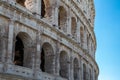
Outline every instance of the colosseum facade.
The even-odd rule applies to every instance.
[[[96,42],[96,40],[94,32],[94,19],[95,15],[94,2],[93,0],[0,0],[0,80],[98,80],[99,69],[95,60]]]

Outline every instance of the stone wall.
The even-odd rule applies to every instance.
[[[91,24],[88,20],[88,18],[84,12],[82,12],[81,7],[74,1],[63,0],[59,1],[57,0],[53,0],[50,2],[46,0],[43,0],[43,3],[38,0],[34,1],[30,0],[22,1],[26,3],[17,2],[20,0],[13,1],[9,0],[1,0],[0,3],[0,51],[0,71],[1,75],[5,75],[1,78],[3,78],[11,76],[11,80],[14,80],[15,77],[18,77],[18,80],[19,80],[20,75],[28,80],[32,79],[39,80],[83,80],[85,77],[85,80],[97,80],[96,77],[98,76],[99,72],[98,67],[95,61],[96,40],[95,37],[93,29]],[[40,15],[43,14],[44,16]],[[43,7],[42,9],[40,8]],[[17,75],[19,76],[14,76]]]

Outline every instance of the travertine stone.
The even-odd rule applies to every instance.
[[[94,32],[94,16],[95,18],[94,1],[92,0],[39,0],[0,0],[0,80],[97,80],[99,72],[99,70],[97,64],[95,60],[96,42],[96,38]]]

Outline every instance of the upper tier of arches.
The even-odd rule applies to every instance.
[[[51,0],[53,1],[45,0],[16,0],[16,3],[21,6],[21,7],[26,8],[34,14],[38,15],[40,16],[36,16],[42,18],[40,19],[45,19],[49,21],[52,25],[58,27],[58,29],[64,33],[65,34],[71,37],[72,37],[73,40],[75,40],[75,42],[79,43],[83,49],[87,50],[87,52],[91,54],[94,58],[94,55],[93,55],[96,49],[96,40],[95,38],[93,29],[90,28],[93,26],[91,26],[89,21],[85,15],[84,10],[81,9],[83,14],[78,15],[77,11],[78,12],[80,12],[80,10],[76,11],[77,9],[76,5],[75,7],[75,2],[78,1],[79,3],[79,4],[87,2],[87,3],[92,2],[94,1],[90,0],[86,1],[79,0],[70,0],[72,1],[67,0],[66,1],[64,0],[56,1],[58,0]],[[82,6],[79,6],[76,4],[79,7],[77,8],[82,8]],[[74,1],[74,6],[72,2],[73,1]],[[84,20],[87,19],[88,21]]]

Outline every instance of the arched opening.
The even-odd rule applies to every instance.
[[[46,13],[45,9],[45,5],[44,0],[41,0],[41,16],[42,18],[45,17],[45,13]]]
[[[73,63],[74,67],[74,75],[73,73],[74,77],[74,80],[79,80],[79,64],[77,58],[75,58]]]
[[[59,29],[63,30],[65,33],[67,30],[67,13],[64,7],[60,6],[59,8],[58,19],[58,23]]]
[[[78,37],[77,36],[76,32],[77,28],[76,20],[73,16],[71,19],[71,33],[74,38]]]
[[[84,40],[84,36],[83,27],[80,27],[80,34],[81,46],[83,46]]]
[[[41,56],[41,63],[40,67],[43,72],[45,72],[45,54],[43,49],[42,47]]]
[[[32,55],[35,55],[33,54],[32,53],[32,43],[31,45],[32,41],[32,40],[28,34],[23,32],[22,32],[18,33],[18,35],[16,36],[15,49],[14,60],[14,64],[20,66],[27,67],[28,68],[32,68],[33,63],[32,60]]]
[[[60,68],[59,73],[61,77],[69,79],[68,78],[68,56],[66,52],[64,51],[63,50],[60,54],[59,63],[60,61]]]
[[[83,80],[87,80],[87,77],[86,74],[87,76],[86,71],[86,66],[87,65],[83,64]]]
[[[16,65],[23,66],[24,52],[24,46],[22,41],[20,37],[18,36],[16,36],[15,49],[14,63]]]
[[[55,58],[53,48],[49,43],[44,43],[42,47],[41,56],[41,60],[40,69],[44,72],[46,72],[52,74],[54,73],[54,69],[55,67],[54,62]]]
[[[25,7],[25,1],[27,0],[16,0],[17,3],[24,7]]]
[[[46,18],[51,16],[52,14],[52,7],[51,9],[49,0],[41,0],[41,18]]]

